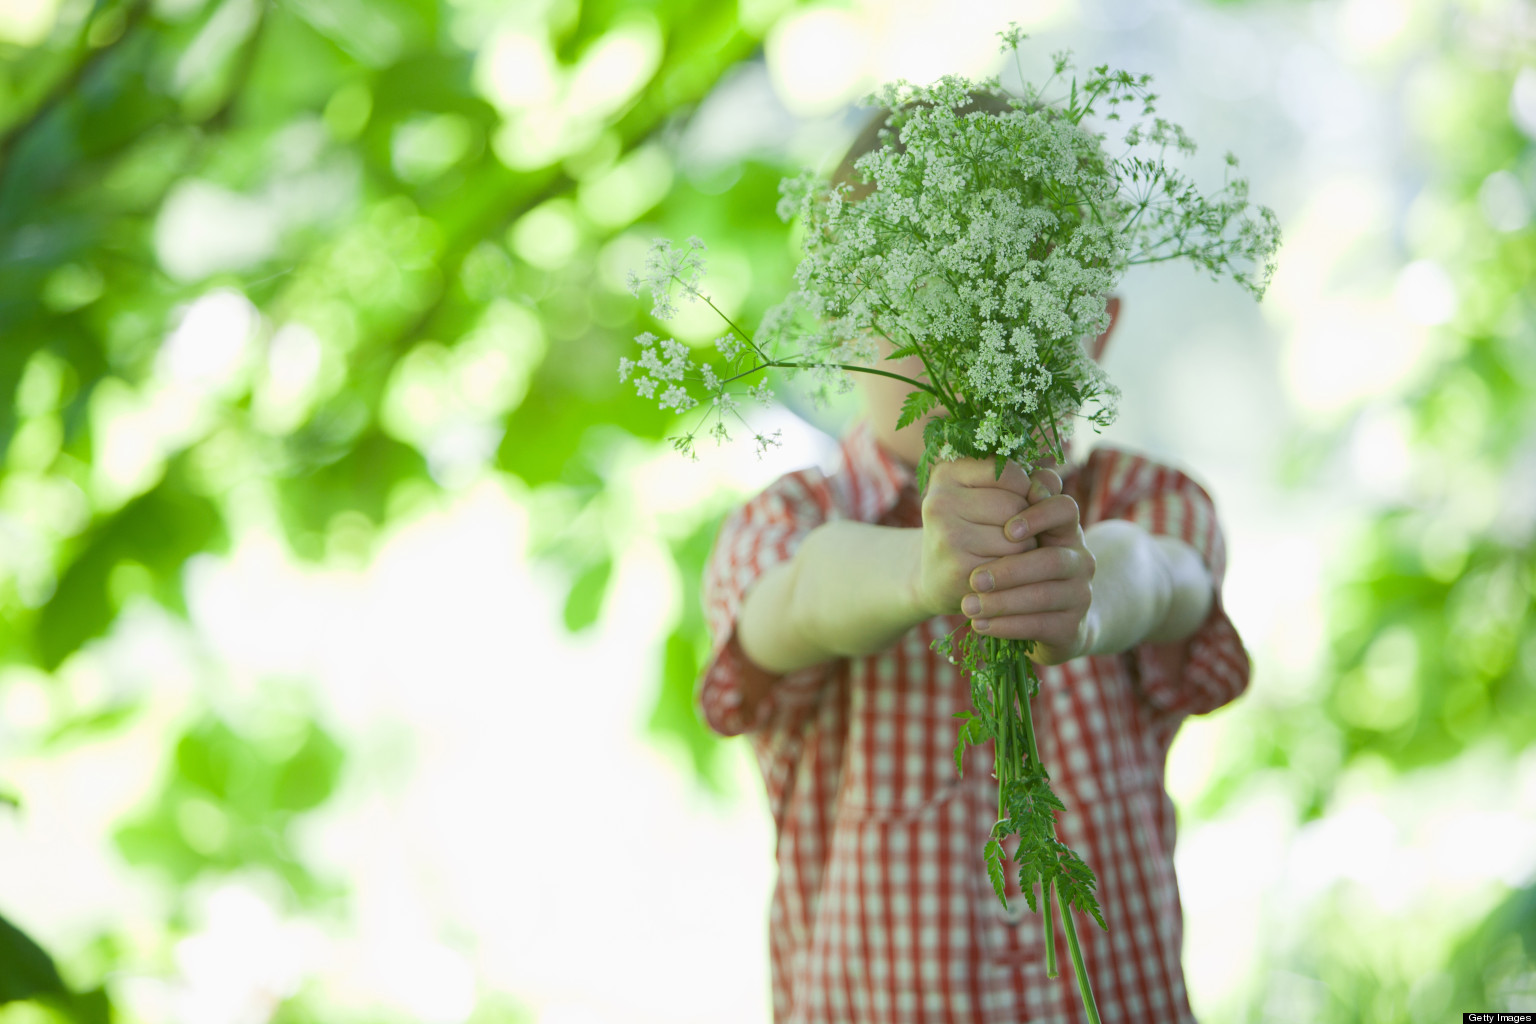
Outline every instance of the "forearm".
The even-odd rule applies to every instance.
[[[1084,534],[1085,543],[1094,556],[1096,567],[1092,585],[1093,637],[1089,653],[1108,654],[1123,652],[1143,642],[1172,643],[1192,635],[1209,613],[1214,596],[1210,574],[1193,548],[1176,538],[1154,535],[1127,520],[1106,520],[1089,527]]]
[[[918,529],[886,527],[848,520],[829,521],[808,534],[791,560],[764,573],[744,598],[737,630],[742,648],[752,661],[771,672],[784,673],[834,658],[867,655],[884,649],[912,627],[930,617],[916,597],[923,531]]]

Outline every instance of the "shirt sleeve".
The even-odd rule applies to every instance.
[[[1130,652],[1140,695],[1158,712],[1178,716],[1208,713],[1236,699],[1246,688],[1250,678],[1250,661],[1239,636],[1222,605],[1222,588],[1226,557],[1225,544],[1210,495],[1187,475],[1139,456],[1112,450],[1095,452],[1096,479],[1102,482],[1085,522],[1117,518],[1133,521],[1151,533],[1181,539],[1199,554],[1210,573],[1214,589],[1212,607],[1205,621],[1189,638],[1170,644],[1142,643]]]
[[[791,558],[809,532],[829,518],[830,501],[815,470],[786,475],[724,521],[705,569],[703,596],[712,649],[698,682],[698,702],[706,723],[720,735],[732,736],[762,728],[784,711],[813,701],[827,678],[827,664],[812,666],[780,676],[751,663],[740,647],[737,627],[742,601],[749,587],[768,569]]]

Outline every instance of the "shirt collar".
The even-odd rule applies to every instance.
[[[867,522],[877,522],[891,512],[907,489],[915,489],[915,474],[898,459],[881,448],[867,419],[861,416],[845,434],[841,446],[844,465],[857,484],[855,491],[860,506],[857,511],[858,519]]]

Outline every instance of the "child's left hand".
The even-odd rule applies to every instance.
[[[965,597],[961,607],[978,633],[993,637],[1034,640],[1033,660],[1043,664],[1060,664],[1091,650],[1095,631],[1091,587],[1096,561],[1086,545],[1075,499],[1061,493],[1060,476],[1048,471],[1036,476],[1045,478],[1048,485],[1031,490],[1030,506],[1003,526],[1010,542],[1033,536],[1039,544],[1034,549],[996,559],[973,570],[970,580],[974,593]]]

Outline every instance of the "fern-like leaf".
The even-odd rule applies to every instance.
[[[1006,910],[1007,905],[1005,893],[1005,880],[1002,867],[1003,853],[1001,845],[996,839],[987,841],[984,853],[987,873],[995,892]]]
[[[902,409],[896,425],[897,430],[903,429],[915,422],[937,404],[937,397],[930,392],[922,390],[914,390],[907,395],[903,402]]]

